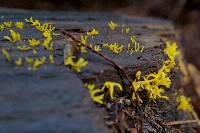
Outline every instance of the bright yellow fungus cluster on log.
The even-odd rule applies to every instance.
[[[54,49],[53,36],[57,36],[60,34],[54,33],[55,27],[47,23],[42,24],[39,20],[35,19],[35,21],[32,17],[24,20],[32,27],[39,31],[43,37],[43,41],[36,38],[30,38],[27,40],[27,44],[22,43],[23,40],[18,32],[11,28],[22,30],[24,30],[24,26],[25,26],[23,22],[11,22],[11,21],[0,23],[0,31],[10,30],[10,35],[4,36],[4,39],[8,41],[19,50],[22,52],[33,50],[33,54],[37,55],[37,48],[41,46],[50,53],[48,56],[44,56],[36,58],[27,56],[25,57],[19,57],[14,60],[6,48],[1,48],[2,53],[8,61],[13,63],[18,66],[20,66],[26,63],[30,65],[29,69],[35,70],[45,63],[49,60],[49,63],[54,64],[56,60],[54,60]],[[141,104],[144,99],[140,96],[145,94],[145,97],[149,100],[155,101],[161,99],[169,100],[169,98],[164,91],[171,88],[171,80],[169,74],[176,64],[176,58],[179,54],[179,51],[177,49],[177,43],[168,41],[166,43],[166,47],[164,51],[169,59],[164,60],[161,68],[156,72],[144,75],[141,71],[137,71],[135,75],[135,79],[132,79],[129,89],[132,89],[133,94],[131,96],[131,100],[134,101],[139,100]],[[92,29],[88,31],[80,36],[80,42],[76,43],[76,47],[79,51],[83,53],[87,53],[88,47],[97,53],[101,53],[103,47],[115,54],[119,55],[123,52],[125,47],[127,47],[127,52],[131,54],[143,52],[145,46],[141,46],[134,35],[131,35],[130,42],[125,45],[114,42],[112,43],[94,44],[89,43],[88,38],[93,39],[102,33],[92,27]],[[85,84],[85,87],[88,88],[91,97],[93,101],[100,104],[104,104],[105,97],[108,96],[112,100],[119,95],[115,92],[124,93],[125,89],[120,83],[109,81],[105,81],[100,88],[96,88],[95,84]],[[64,59],[63,65],[67,66],[76,72],[81,72],[81,69],[89,63],[82,57],[78,58],[72,55],[70,55]],[[193,111],[193,107],[190,103],[190,99],[183,96],[177,97],[178,106],[178,110],[186,110]],[[120,26],[120,25],[112,21],[108,22],[108,28],[113,32],[119,28],[121,28],[122,34],[130,34],[132,29],[124,25]],[[18,42],[23,44],[17,44]]]

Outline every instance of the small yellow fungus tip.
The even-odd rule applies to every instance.
[[[180,54],[179,50],[178,52],[177,50],[178,46],[177,46],[176,42],[167,41],[166,43],[166,47],[165,52],[168,56],[171,61],[174,61],[176,56]]]
[[[36,58],[36,59],[28,57],[25,57],[25,61],[29,64],[33,66],[29,68],[31,69],[34,70],[35,70],[40,66],[45,63],[46,59],[46,58],[47,57],[43,56],[40,58]]]
[[[193,107],[191,103],[191,99],[183,95],[182,95],[178,97],[177,96],[176,100],[179,104],[177,108],[179,110],[188,111],[193,112],[193,110],[194,112]]]
[[[20,66],[22,63],[22,58],[20,56],[15,62],[16,65]]]
[[[39,20],[33,20],[33,18],[31,16],[30,19],[25,19],[26,22],[31,24],[31,26],[40,26],[40,24]]]
[[[93,37],[98,35],[99,33],[94,27],[91,31],[87,32],[87,36],[92,36]]]
[[[17,46],[18,49],[22,51],[27,51],[31,49],[29,46],[24,45],[22,46]]]
[[[72,69],[77,72],[80,72],[80,70],[83,66],[84,68],[88,63],[89,62],[85,61],[85,59],[81,57],[79,58],[77,62],[74,62],[75,56],[68,56],[68,57],[64,59],[64,65],[68,65],[71,66]]]
[[[8,22],[4,22],[2,23],[6,26],[4,27],[11,28],[12,27],[12,23],[14,22],[10,21]]]
[[[106,81],[103,86],[102,89],[102,91],[106,90],[104,89],[107,88],[110,95],[110,98],[113,99],[114,97],[114,90],[117,89],[121,91],[123,91],[123,89],[121,85],[121,84],[114,82]]]
[[[81,43],[84,45],[88,44],[87,43],[88,36],[86,35],[82,36],[81,37]]]
[[[128,34],[130,32],[130,28],[129,27],[125,27],[125,25],[122,25],[122,35],[124,33]]]
[[[28,41],[30,46],[34,47],[40,45],[40,41],[35,39],[29,39]]]
[[[108,25],[111,30],[115,30],[118,26],[118,24],[112,21],[111,20],[108,24]]]
[[[118,54],[122,52],[123,50],[124,45],[122,44],[120,45],[116,43],[110,44],[104,43],[106,44],[103,44],[104,47],[109,48],[109,50],[113,52],[114,54]]]
[[[14,43],[18,41],[21,41],[20,34],[14,31],[15,30],[10,30],[11,37],[7,36],[4,36],[4,40],[5,39],[11,42],[12,43]]]
[[[5,27],[4,24],[0,24],[0,31],[3,31]]]
[[[81,38],[81,43],[82,43],[81,47],[79,43],[77,47],[82,53],[86,53],[87,51],[86,52],[86,47],[85,46],[87,45],[87,41],[88,37],[87,35],[82,35]]]
[[[51,64],[52,62],[52,65],[55,61],[54,62],[54,57],[51,53],[51,55],[49,55],[49,60]]]
[[[136,42],[136,38],[133,34],[133,36],[131,36],[131,43],[129,43],[127,47],[127,51],[131,54],[141,52],[143,52],[144,48],[144,46],[141,46],[139,42]]]
[[[23,29],[24,25],[24,23],[22,22],[16,22],[15,25],[15,27],[19,29]]]
[[[88,88],[90,96],[94,102],[101,104],[104,104],[104,100],[103,102],[104,98],[104,95],[102,90],[98,88],[95,88],[95,84],[84,84],[85,87]]]
[[[2,48],[2,52],[4,56],[5,56],[7,60],[11,62],[12,60],[12,59],[9,53],[6,49]]]

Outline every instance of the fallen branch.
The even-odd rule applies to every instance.
[[[170,126],[177,125],[188,124],[199,123],[200,121],[200,120],[180,120],[182,121],[177,121],[167,122],[167,125]]]

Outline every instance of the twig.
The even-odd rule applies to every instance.
[[[194,119],[198,121],[199,121],[199,122],[197,123],[200,128],[200,125],[200,120],[199,119],[196,112],[194,111],[191,112]]]
[[[184,120],[180,121],[177,121],[167,122],[167,125],[170,126],[176,125],[187,124],[191,124],[200,122],[200,120]]]

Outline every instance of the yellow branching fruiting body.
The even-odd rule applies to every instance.
[[[3,31],[5,27],[3,24],[0,24],[0,31]]]
[[[87,43],[88,36],[84,35],[85,36],[81,36],[81,43],[84,45],[88,44]]]
[[[141,77],[141,73],[139,70],[136,74],[136,81],[135,79],[132,83],[133,89],[137,92],[144,90],[146,90],[148,95],[148,98],[152,100],[160,99],[160,98],[168,100],[169,99],[168,97],[164,95],[165,91],[164,88],[170,88],[171,86],[171,80],[168,75],[168,74],[171,70],[171,69],[175,67],[175,58],[179,53],[179,51],[177,51],[177,47],[176,43],[169,43],[168,41],[165,51],[166,54],[168,55],[169,59],[168,59],[163,62],[163,66],[159,69],[157,73],[152,73]],[[134,94],[133,96],[133,100],[137,99],[136,98]]]
[[[46,23],[42,25],[37,25],[36,28],[37,29],[42,32],[46,31],[48,29],[49,25],[50,24]]]
[[[49,59],[50,63],[54,64],[52,63],[56,62],[54,60],[54,56],[53,55],[49,55]]]
[[[191,103],[191,99],[187,97],[186,97],[183,95],[182,95],[178,97],[177,98],[176,100],[179,104],[177,108],[179,110],[188,111],[193,112],[193,110],[194,112],[193,107]]]
[[[36,55],[38,53],[36,49],[34,47],[32,50],[34,55],[35,54]]]
[[[16,65],[20,66],[22,63],[22,57],[19,57],[15,62]]]
[[[46,38],[53,38],[51,36],[51,32],[48,30],[47,30],[43,32],[43,36]]]
[[[95,88],[95,84],[85,84],[85,87],[88,88],[90,96],[94,102],[96,102],[100,104],[104,104],[103,99],[104,101],[104,95],[101,89]]]
[[[115,30],[118,26],[118,24],[117,24],[112,21],[111,20],[108,24],[108,25],[111,30]]]
[[[122,33],[124,33],[128,34],[130,32],[130,28],[129,27],[125,28],[127,27],[122,27]]]
[[[77,62],[75,62],[72,60],[76,57],[72,56],[68,56],[65,60],[64,58],[64,65],[67,65],[71,66],[72,69],[77,72],[80,72],[80,69],[88,64],[87,60],[86,62],[82,57],[79,58]]]
[[[3,22],[4,26],[8,28],[11,28],[12,27],[12,23],[14,22],[10,21],[8,22]]]
[[[27,51],[31,49],[29,46],[24,45],[22,46],[17,46],[18,49],[22,51]]]
[[[7,60],[11,62],[12,60],[12,59],[9,53],[6,49],[2,48],[2,52],[6,58]]]
[[[22,22],[16,22],[15,25],[15,27],[19,29],[23,29],[24,25],[24,23]]]
[[[135,41],[137,40],[134,38],[137,38],[133,35],[132,37],[131,35],[131,43],[129,43],[127,47],[127,51],[131,52],[129,53],[131,54],[141,52],[143,52],[144,48],[144,46],[140,46],[140,43]]]
[[[131,43],[133,43],[133,45],[136,41],[136,37],[134,35],[132,36],[131,37]]]
[[[36,29],[44,33],[45,32],[48,34],[52,34],[50,33],[56,28],[51,26],[53,25],[47,24],[49,23],[44,23],[44,24],[40,26],[41,25],[36,26]],[[44,34],[42,35],[46,36]],[[48,37],[47,35],[46,37]]]
[[[113,53],[117,54],[121,53],[123,49],[123,45],[120,45],[120,46],[116,43],[114,43],[110,45],[110,50],[114,52]]]
[[[53,45],[52,38],[46,38],[43,43],[43,46],[47,49],[49,50],[52,45]]]
[[[25,61],[29,64],[33,64],[34,60],[34,59],[29,57],[25,57]]]
[[[40,41],[35,39],[29,39],[28,41],[30,46],[34,47],[40,45]]]
[[[35,22],[32,17],[29,19],[25,19],[26,22],[31,24],[33,26],[40,26],[40,24],[39,20],[35,20]]]
[[[87,32],[87,36],[92,36],[93,37],[98,35],[100,33],[94,28],[93,27],[92,31]]]
[[[109,48],[109,50],[113,52],[114,54],[118,54],[122,52],[124,46],[122,45],[116,44],[118,43],[108,44],[107,43],[103,44],[104,47]]]
[[[15,30],[10,30],[11,37],[7,36],[4,36],[4,39],[9,40],[11,43],[15,43],[17,41],[21,41],[20,34],[14,31]]]
[[[34,59],[36,60],[33,62],[33,69],[36,69],[41,65],[45,63],[46,57],[44,56],[38,59]]]
[[[178,52],[177,50],[177,46],[176,42],[172,42],[168,41],[166,43],[166,47],[165,52],[168,56],[171,61],[174,61],[176,56],[180,54],[179,50]]]
[[[110,95],[110,98],[113,99],[114,97],[114,92],[115,88],[121,91],[123,91],[121,84],[114,82],[106,81],[103,86],[102,89],[102,91],[106,90],[104,89],[107,88]]]
[[[32,65],[33,70],[35,70],[40,66],[45,63],[46,59],[46,58],[44,55],[43,57],[35,59],[29,57],[25,57],[25,61],[29,64]]]
[[[86,53],[87,51],[86,52],[86,47],[84,47],[88,44],[87,43],[88,36],[86,35],[82,36],[81,35],[81,40],[82,46],[79,46],[78,44],[78,48],[82,53]]]
[[[95,45],[94,50],[98,52],[102,51],[101,50],[100,45]]]
[[[138,71],[136,74],[136,79],[139,80],[140,80],[141,76],[141,71]]]

